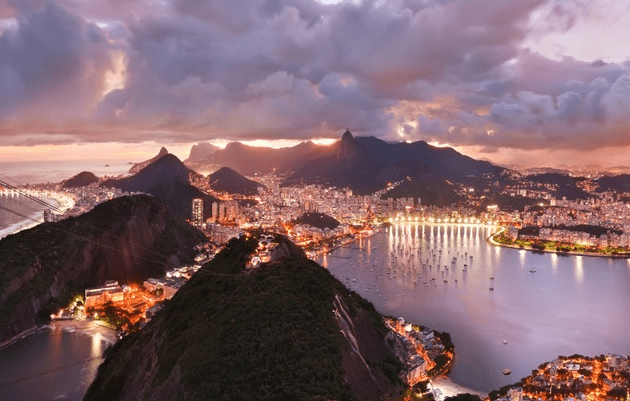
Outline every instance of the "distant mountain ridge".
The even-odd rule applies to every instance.
[[[201,161],[210,157],[218,150],[220,150],[220,148],[208,142],[202,142],[192,146],[189,156],[184,162],[185,163]]]
[[[276,149],[270,148],[249,146],[238,142],[231,142],[223,149],[218,149],[210,156],[202,160],[187,160],[186,164],[194,169],[213,169],[221,167],[228,167],[245,176],[253,176],[257,174],[265,174],[273,172],[283,172],[292,170],[293,167],[307,160],[320,157],[329,153],[331,150],[324,146],[319,146],[309,141],[310,142],[304,142],[292,147]]]
[[[128,192],[142,192],[150,194],[162,200],[175,215],[185,218],[190,218],[192,210],[192,199],[197,198],[203,199],[204,205],[204,218],[210,217],[212,203],[217,201],[217,199],[203,192],[189,183],[189,176],[197,173],[187,168],[174,154],[166,154],[148,165],[134,175],[120,179],[110,179],[101,183],[101,187],[115,187]]]
[[[466,181],[472,173],[475,179],[486,173],[498,174],[502,169],[485,162],[479,162],[448,149],[435,148],[423,142],[408,143],[389,143],[373,137],[364,137],[356,138],[347,130],[341,140],[331,146],[334,151],[332,155],[308,161],[289,174],[282,185],[317,184],[351,188],[356,194],[367,195],[383,189],[390,183],[404,181],[401,187],[384,195],[388,197],[419,197],[424,199],[423,203],[443,206],[452,203],[456,197],[453,185],[447,179]],[[434,168],[446,175],[445,177],[437,173]],[[452,165],[445,166],[449,159]],[[432,162],[430,166],[425,161]],[[438,158],[437,153],[443,155]]]
[[[374,137],[355,137],[346,129],[340,141],[328,146],[319,146],[307,141],[290,148],[277,149],[252,147],[236,142],[228,144],[225,149],[216,151],[211,158],[190,165],[218,164],[232,168],[241,174],[250,175],[275,171],[287,175],[282,185],[317,184],[351,188],[359,195],[370,194],[385,188],[388,183],[404,181],[395,191],[391,191],[385,196],[398,197],[421,197],[427,204],[448,205],[456,199],[455,184],[470,185],[484,183],[503,174],[507,169],[463,155],[451,148],[443,148],[432,146],[423,141],[411,142],[387,142]]]
[[[208,183],[213,191],[226,192],[230,194],[251,195],[256,195],[258,192],[258,187],[263,187],[263,185],[257,182],[248,179],[229,167],[223,167],[208,176]]]

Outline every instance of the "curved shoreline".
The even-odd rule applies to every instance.
[[[583,256],[604,258],[619,259],[630,259],[630,255],[623,255],[605,254],[589,252],[581,252],[569,251],[567,252],[554,250],[544,249],[540,249],[526,248],[514,245],[508,245],[497,242],[494,238],[498,235],[505,231],[505,227],[501,227],[500,230],[492,234],[486,238],[486,242],[491,245],[501,247],[519,250],[529,251],[533,253],[546,253],[559,255],[564,256]]]
[[[0,229],[0,239],[5,237],[34,227],[42,223],[44,221],[33,221],[35,220],[39,220],[43,214],[44,208],[42,210],[30,213],[28,219],[23,219],[8,226]],[[24,192],[30,195],[37,196],[43,194],[46,201],[53,204],[55,208],[59,209],[64,213],[74,207],[75,201],[69,196],[62,192],[48,192],[48,191],[41,193],[25,190]]]
[[[71,328],[75,330],[82,330],[86,334],[92,334],[87,331],[92,330],[98,331],[108,343],[115,344],[118,340],[114,329],[99,321],[81,320],[74,320],[54,320],[47,324],[32,327],[23,331],[12,337],[1,342],[0,343],[0,350],[9,347],[20,340],[28,337],[41,331],[67,328]]]

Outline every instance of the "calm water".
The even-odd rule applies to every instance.
[[[107,175],[114,176],[127,173],[131,165],[119,160],[96,160],[78,160],[11,162],[0,162],[0,179],[7,182],[12,185],[38,184],[45,183],[56,183],[69,178],[83,171],[88,171],[93,173],[99,177]]]
[[[341,281],[373,303],[380,313],[403,317],[409,321],[451,333],[456,349],[456,358],[450,377],[458,384],[472,389],[486,392],[517,381],[539,365],[560,355],[617,353],[630,354],[630,261],[591,257],[540,254],[491,246],[484,240],[492,232],[487,228],[466,226],[398,225],[350,247],[338,249],[318,261]],[[504,367],[512,370],[511,377],[501,374]]]
[[[46,329],[26,337],[0,350],[0,400],[81,400],[91,382],[95,377],[97,369],[101,362],[100,356],[109,344],[107,337],[111,337],[111,333],[107,333],[108,329],[97,327],[87,327],[76,329],[70,326],[64,326]]]

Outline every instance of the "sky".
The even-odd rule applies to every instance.
[[[347,127],[357,136],[371,135],[390,141],[423,141],[442,146],[451,146],[468,155],[506,165],[630,165],[630,49],[625,43],[630,32],[630,0],[325,0],[0,0],[0,160],[119,158],[137,160],[156,154],[162,144],[184,159],[191,144],[206,140],[221,144],[235,139],[258,145],[287,146],[303,140],[339,138]]]

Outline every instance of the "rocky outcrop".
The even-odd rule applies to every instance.
[[[134,174],[138,173],[140,171],[147,166],[156,161],[162,157],[167,154],[169,154],[168,150],[164,147],[162,147],[159,152],[156,156],[148,160],[146,160],[142,162],[134,164],[129,170],[129,173]]]
[[[210,157],[220,148],[208,142],[202,142],[192,146],[188,159],[185,160],[185,163],[192,162],[196,162],[201,161]]]
[[[67,301],[73,293],[82,293],[86,287],[100,285],[106,280],[117,280],[123,283],[140,281],[152,276],[161,275],[174,255],[178,258],[187,259],[193,256],[193,246],[203,241],[205,237],[197,230],[171,216],[164,205],[153,197],[143,195],[119,198],[100,205],[84,215],[55,223],[45,223],[28,230],[6,237],[0,241],[0,318],[4,321],[0,328],[0,342],[44,321],[53,309]]]
[[[375,399],[392,390],[392,383],[381,371],[371,366],[367,361],[384,359],[391,352],[386,346],[383,340],[376,331],[370,317],[361,311],[353,315],[342,297],[336,294],[333,312],[341,332],[350,346],[342,351],[343,363],[345,374],[345,379],[352,390],[362,399],[368,400]]]
[[[285,237],[283,236],[278,236],[278,245],[273,248],[270,253],[270,263],[276,263],[288,260],[294,258],[299,260],[306,261],[307,257],[302,248],[299,247]]]

